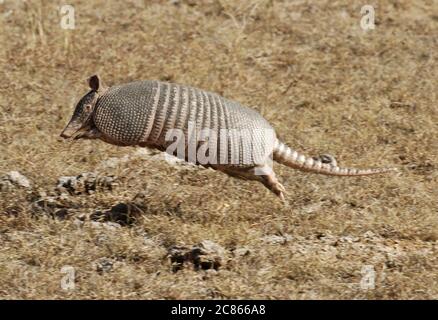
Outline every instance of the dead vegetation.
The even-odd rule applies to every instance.
[[[361,1],[278,1],[262,0],[240,1],[217,0],[199,1],[70,1],[76,11],[76,30],[61,30],[58,4],[47,1],[4,1],[0,5],[0,65],[2,72],[0,92],[0,297],[6,299],[75,298],[172,299],[177,298],[364,299],[437,299],[438,183],[438,113],[437,109],[438,67],[438,11],[431,1],[370,1],[376,10],[376,30],[365,32],[359,28]],[[67,143],[58,138],[76,102],[86,91],[85,79],[97,71],[109,85],[141,79],[160,79],[193,85],[216,92],[259,110],[274,125],[283,141],[309,154],[333,153],[342,166],[400,166],[401,174],[367,178],[337,178],[307,174],[277,166],[277,172],[288,191],[289,206],[284,206],[260,184],[232,179],[220,173],[180,164],[170,165],[158,155],[87,141]],[[75,269],[75,289],[65,291],[61,288],[65,265]],[[361,288],[364,266],[375,271],[375,289]],[[14,170],[28,178],[29,186],[14,182]]]

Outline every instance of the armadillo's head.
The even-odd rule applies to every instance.
[[[71,119],[61,134],[61,137],[65,138],[69,138],[78,139],[86,135],[87,132],[95,128],[93,120],[93,115],[98,98],[103,94],[106,89],[102,86],[101,81],[98,75],[94,75],[87,80],[91,89],[87,94],[83,96],[77,104]]]

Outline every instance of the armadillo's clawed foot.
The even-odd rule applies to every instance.
[[[286,190],[285,188],[277,179],[274,172],[272,172],[269,174],[261,177],[263,177],[262,183],[270,190],[282,200],[282,202],[285,202],[285,198],[284,194],[286,194]]]
[[[277,187],[279,191],[280,192],[276,193],[279,198],[280,198],[283,203],[286,203],[285,197],[284,195],[286,194],[286,190],[282,184],[281,183],[277,183],[276,187]]]
[[[285,194],[286,192],[283,186],[280,183],[280,187],[281,186],[283,190],[279,192],[278,193],[277,195],[283,203],[286,203]]]
[[[280,199],[283,203],[286,203],[286,200],[283,193],[281,193],[278,195]]]

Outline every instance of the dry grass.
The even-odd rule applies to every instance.
[[[433,1],[369,1],[376,8],[377,24],[375,31],[365,32],[359,28],[361,1],[281,1],[181,0],[174,4],[169,1],[71,1],[76,10],[76,30],[62,30],[59,26],[58,2],[5,0],[0,6],[0,65],[2,72],[0,87],[0,174],[17,169],[33,181],[34,191],[18,190],[0,193],[0,298],[202,298],[343,299],[354,298],[387,299],[438,299],[437,243],[438,239],[437,197],[438,123],[437,99],[438,77],[438,11]],[[402,174],[368,178],[336,178],[302,173],[277,165],[275,169],[289,192],[289,206],[284,206],[260,184],[232,179],[211,170],[192,170],[147,158],[135,158],[104,169],[101,161],[134,153],[132,148],[119,148],[94,141],[67,143],[57,138],[71,113],[75,102],[86,90],[85,79],[97,71],[109,85],[140,79],[165,79],[215,91],[259,110],[276,128],[284,141],[309,154],[332,153],[346,166],[400,166]],[[66,220],[53,219],[50,208],[37,211],[33,203],[40,192],[52,193],[58,177],[90,171],[119,176],[119,185],[113,190],[59,199],[72,216]],[[188,267],[173,274],[166,252],[170,244],[194,244],[205,239],[213,240],[231,252],[236,248],[249,247],[250,255],[234,256],[217,272],[195,271]],[[144,190],[144,212],[133,225],[110,228],[86,220],[83,224],[76,219],[130,200]],[[60,289],[61,268],[67,264],[76,268],[76,288],[70,292]],[[375,290],[360,289],[361,270],[364,265],[373,265],[377,275]],[[115,262],[109,272],[97,272],[96,265],[102,258]],[[290,240],[277,244],[267,243],[264,238],[279,234]]]

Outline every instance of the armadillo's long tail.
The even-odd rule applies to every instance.
[[[273,151],[274,160],[289,167],[304,171],[328,175],[343,176],[361,176],[378,174],[397,171],[397,168],[386,168],[366,169],[344,168],[322,162],[306,156],[295,151],[277,139],[274,148],[274,153]]]

